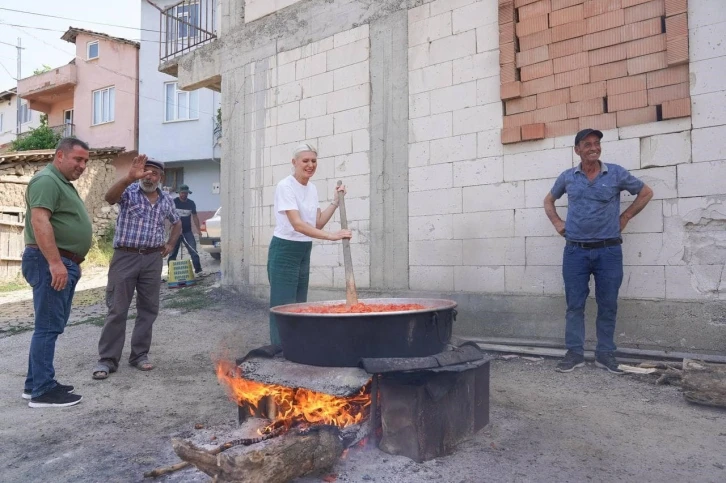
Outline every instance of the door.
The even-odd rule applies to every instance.
[[[74,136],[74,121],[73,123],[74,109],[64,110],[64,127],[63,136],[65,137]]]

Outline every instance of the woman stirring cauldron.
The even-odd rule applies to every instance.
[[[338,192],[346,193],[345,186],[340,186],[336,190],[333,202],[323,211],[319,207],[319,200],[316,186],[309,181],[315,173],[317,166],[317,151],[312,145],[304,143],[293,150],[293,174],[280,181],[276,187],[274,205],[276,224],[273,237],[269,247],[267,268],[270,285],[270,307],[307,301],[312,239],[335,241],[352,237],[351,230],[341,230],[335,233],[326,232],[322,230],[334,213],[339,204]],[[272,344],[280,344],[280,338],[274,314],[270,313],[270,338]]]

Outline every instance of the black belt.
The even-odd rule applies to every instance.
[[[608,247],[613,246],[621,245],[623,242],[621,238],[616,238],[595,242],[584,242],[568,241],[565,243],[569,246],[576,246],[585,249],[591,249]]]
[[[70,260],[79,265],[82,264],[85,258],[78,255],[72,252],[62,249],[58,248],[58,251],[61,256],[66,258]],[[25,246],[33,248],[38,249],[40,247],[36,244],[28,244]]]
[[[116,249],[127,252],[136,253],[144,255],[163,251],[164,247],[160,245],[160,247],[143,248],[123,247],[116,247]]]

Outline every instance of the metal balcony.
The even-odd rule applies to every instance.
[[[189,52],[200,46],[210,42],[217,38],[216,33],[216,0],[184,0],[160,12],[160,62],[164,62]]]

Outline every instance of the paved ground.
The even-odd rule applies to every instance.
[[[151,355],[158,368],[142,373],[125,364],[106,381],[92,381],[91,374],[100,327],[91,322],[70,326],[59,340],[55,361],[60,381],[74,385],[85,400],[73,408],[33,410],[20,398],[31,331],[12,331],[0,336],[0,447],[0,481],[113,482],[142,481],[142,472],[178,461],[170,447],[170,436],[194,431],[194,424],[230,426],[236,417],[236,406],[227,399],[214,374],[212,358],[225,353],[233,358],[267,342],[267,314],[264,304],[214,287],[214,277],[207,277],[202,286],[165,292],[162,312],[156,324]],[[454,455],[421,464],[372,449],[353,449],[333,470],[340,482],[422,482],[581,482],[585,481],[726,482],[726,412],[687,404],[675,387],[655,386],[651,380],[612,376],[590,366],[567,376],[554,372],[555,360],[530,362],[519,359],[493,361],[491,388],[491,425],[463,444]],[[210,481],[202,474],[189,468],[162,481]],[[319,477],[300,480],[306,482],[320,481]]]

